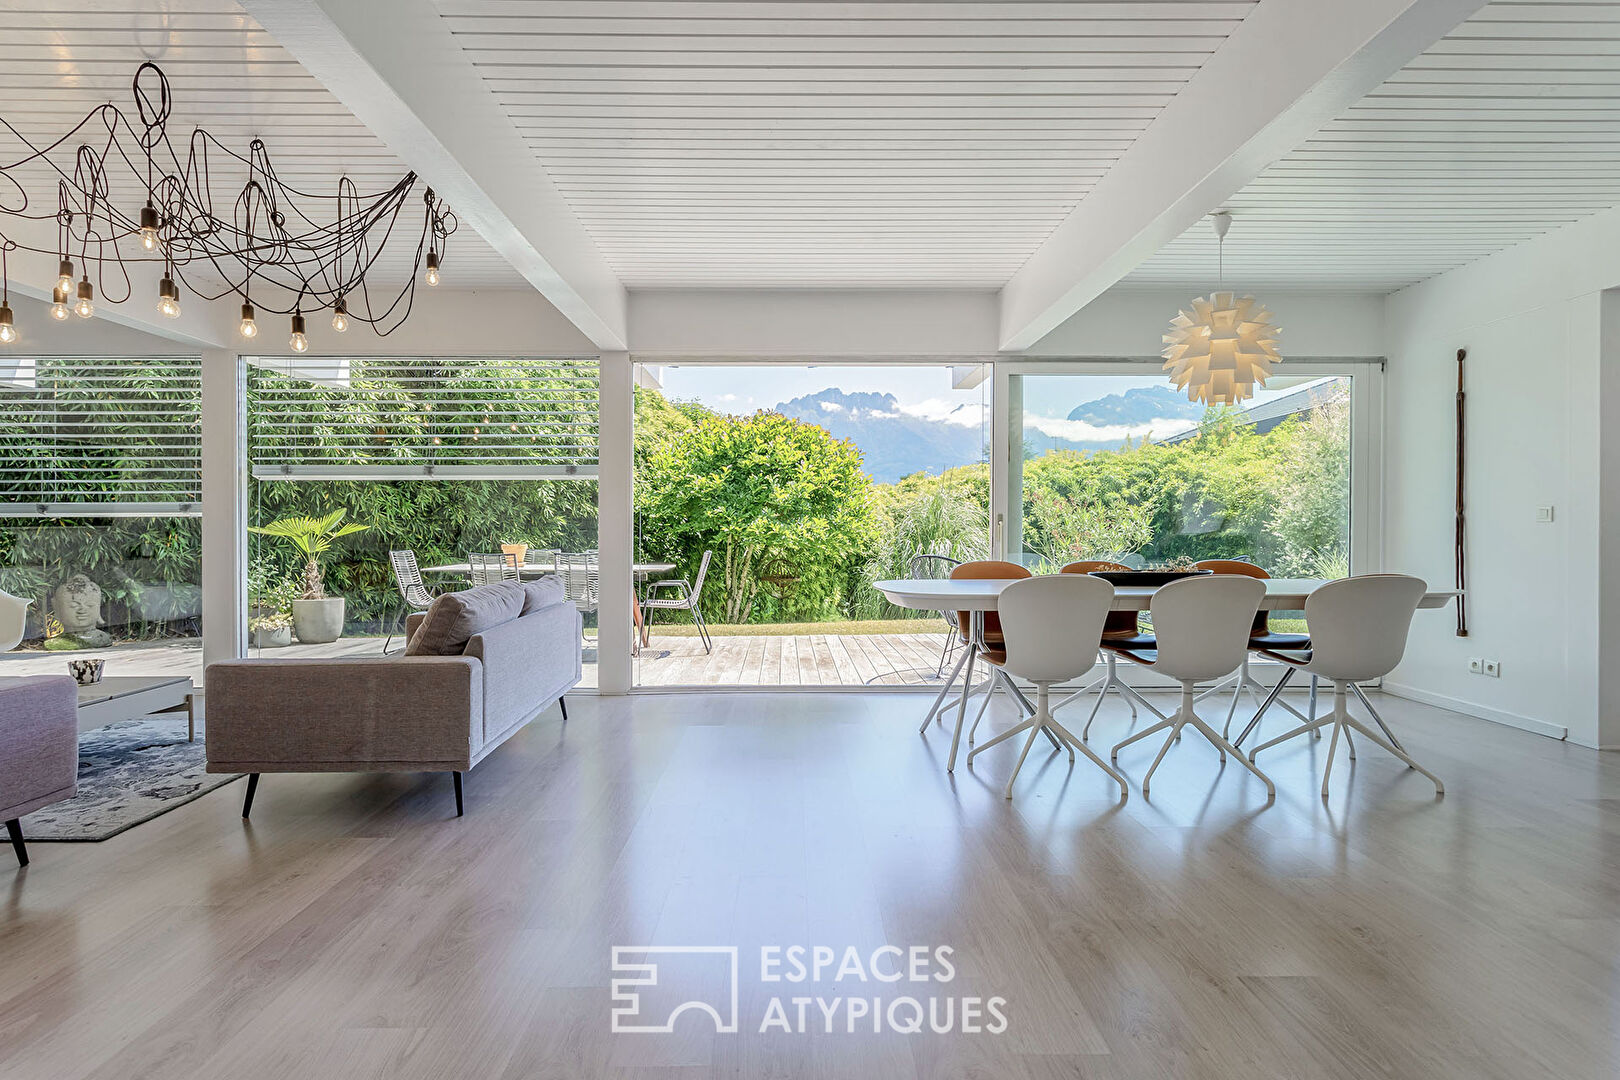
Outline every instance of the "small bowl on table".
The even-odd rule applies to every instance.
[[[105,660],[101,659],[76,659],[68,662],[69,673],[79,685],[84,686],[96,684],[102,680]]]

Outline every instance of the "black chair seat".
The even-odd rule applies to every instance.
[[[1248,646],[1252,649],[1263,651],[1307,652],[1311,651],[1311,640],[1307,634],[1298,634],[1267,632],[1268,633],[1251,635]]]

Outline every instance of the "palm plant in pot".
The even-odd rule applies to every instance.
[[[335,641],[341,636],[344,624],[345,606],[344,597],[326,597],[321,559],[337,539],[367,530],[370,526],[344,521],[347,512],[341,508],[323,517],[298,516],[280,519],[262,527],[253,527],[249,531],[288,540],[305,558],[301,596],[290,604],[293,628],[300,642],[314,644]]]

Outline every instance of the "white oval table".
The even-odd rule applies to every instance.
[[[940,691],[923,722],[923,730],[936,715],[965,663],[967,671],[956,728],[947,762],[947,771],[954,770],[958,744],[972,687],[973,662],[982,636],[984,612],[996,610],[1000,592],[1016,579],[893,579],[876,581],[873,586],[894,604],[907,609],[972,612],[973,627],[968,646],[946,685]],[[1264,578],[1266,592],[1259,605],[1261,611],[1302,611],[1309,594],[1331,579],[1291,578]],[[1156,587],[1116,585],[1112,609],[1122,611],[1149,611]],[[1441,608],[1461,594],[1455,590],[1432,590],[1425,593],[1418,607],[1430,609]],[[997,669],[991,680],[1002,679],[1028,712],[1033,709],[1005,673]],[[1054,746],[1060,745],[1056,734],[1046,733]],[[1137,697],[1141,704],[1162,717],[1149,703]]]

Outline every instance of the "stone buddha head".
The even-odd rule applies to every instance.
[[[95,629],[103,623],[100,612],[101,589],[83,573],[78,573],[65,580],[52,594],[53,612],[67,634],[81,633]]]

